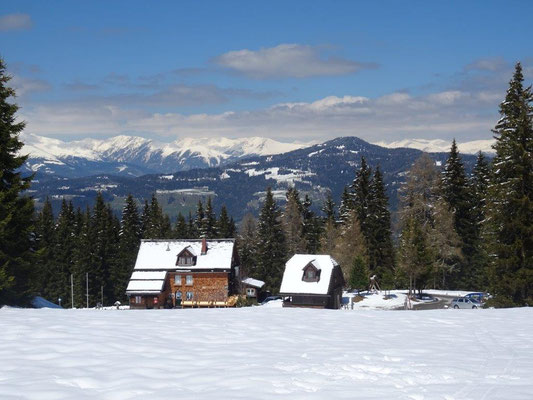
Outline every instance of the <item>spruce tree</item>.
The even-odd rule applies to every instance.
[[[335,204],[332,198],[331,193],[329,193],[327,198],[325,202],[324,201],[321,211],[324,213],[325,217],[325,221],[330,220],[334,222],[336,221],[336,217]]]
[[[488,287],[488,270],[489,260],[487,252],[486,240],[483,227],[486,217],[487,200],[490,175],[489,165],[483,153],[479,152],[469,183],[470,206],[471,208],[474,236],[473,246],[474,256],[472,257],[473,263],[470,269],[472,273],[471,285],[478,290],[483,289]]]
[[[459,155],[455,139],[452,143],[451,149],[442,174],[441,186],[442,190],[442,196],[448,204],[453,215],[454,227],[461,240],[462,251],[464,258],[464,262],[458,264],[454,277],[457,287],[465,289],[474,289],[472,280],[476,278],[471,268],[474,264],[475,254],[474,248],[475,234],[475,228],[474,217],[472,211],[471,196],[463,163]]]
[[[139,215],[136,202],[130,193],[126,200],[122,213],[117,256],[111,272],[111,280],[113,283],[113,290],[114,298],[121,301],[126,301],[125,291],[130,277],[134,267],[140,243],[141,233],[141,227]]]
[[[47,284],[47,289],[48,301],[57,302],[59,297],[62,299],[62,304],[68,307],[71,307],[70,284],[70,275],[73,271],[75,243],[75,215],[71,201],[67,202],[63,199],[60,211],[58,217],[55,232],[55,245],[54,256],[49,278]]]
[[[55,233],[55,222],[51,204],[48,198],[46,198],[43,207],[37,216],[35,223],[35,271],[32,283],[33,292],[47,299],[52,300],[47,291],[48,284],[50,280],[55,258],[54,253],[56,244]]]
[[[211,197],[208,197],[206,204],[204,218],[203,223],[205,231],[206,237],[211,239],[217,237],[216,224],[216,218],[214,210],[212,204]]]
[[[304,222],[301,211],[302,209],[302,205],[299,198],[299,194],[297,190],[293,188],[290,188],[285,195],[287,200],[284,211],[281,218],[287,244],[287,254],[290,259],[294,254],[305,253],[306,245],[304,237]]]
[[[311,209],[312,205],[312,202],[308,195],[306,194],[302,203],[303,230],[302,231],[303,235],[306,245],[306,252],[310,254],[317,254],[319,250],[320,246],[320,237],[322,229],[322,225],[320,220]]]
[[[394,256],[394,248],[392,238],[391,221],[391,217],[388,205],[388,199],[385,190],[382,173],[378,165],[375,171],[369,186],[368,218],[369,234],[368,246],[369,256],[369,268],[372,273],[377,274],[383,288],[390,288],[393,286],[395,265]]]
[[[266,289],[274,293],[279,291],[285,262],[287,259],[287,251],[284,232],[282,227],[280,211],[275,201],[270,186],[266,193],[266,198],[260,213],[258,225],[258,247],[257,252],[258,278],[262,280],[266,283]]]
[[[353,261],[350,271],[348,282],[349,288],[361,291],[368,288],[369,282],[370,273],[363,257],[359,256],[356,256]]]
[[[248,213],[244,217],[242,222],[240,231],[237,238],[238,243],[239,257],[241,263],[242,275],[244,277],[251,277],[258,278],[262,276],[257,267],[257,250],[258,246],[256,229],[257,229],[256,221],[252,214]]]
[[[9,101],[15,97],[15,91],[7,85],[11,77],[7,75],[3,59],[0,58],[0,305],[28,303],[30,295],[30,282],[32,259],[31,253],[34,209],[33,199],[21,193],[29,188],[31,177],[22,177],[19,169],[28,157],[18,155],[23,145],[18,136],[24,130],[25,122],[16,122],[17,105]]]
[[[353,200],[351,196],[347,186],[345,186],[343,192],[341,196],[341,201],[339,209],[339,223],[344,223],[350,216],[354,208],[353,204]]]
[[[74,306],[77,308],[83,308],[87,306],[87,301],[90,305],[94,306],[98,300],[94,296],[94,291],[87,300],[87,286],[92,287],[93,279],[93,266],[96,261],[94,256],[95,234],[95,230],[92,221],[90,209],[87,207],[86,211],[81,214],[79,233],[76,237],[76,244],[74,254],[73,281],[74,279]],[[87,277],[89,280],[89,285],[87,285]]]
[[[366,240],[369,241],[371,234],[368,218],[369,214],[370,190],[370,183],[372,172],[363,156],[361,159],[361,165],[351,186],[351,192],[353,208],[357,213],[357,215],[361,229]]]
[[[234,226],[232,226],[232,223],[228,216],[227,209],[225,205],[223,205],[220,213],[219,218],[216,224],[216,231],[219,238],[233,238],[235,235]]]
[[[181,212],[179,212],[177,218],[174,231],[174,238],[179,239],[185,239],[189,238],[189,232],[187,223],[184,217]]]
[[[490,252],[495,255],[491,273],[491,286],[496,298],[494,302],[497,305],[518,305],[533,304],[533,105],[533,96],[531,86],[524,88],[523,83],[524,79],[521,64],[517,64],[504,101],[500,106],[501,117],[493,131],[497,140],[493,148],[497,151],[494,159],[490,193],[489,217],[491,246]]]
[[[207,238],[207,230],[205,214],[202,201],[200,200],[199,199],[197,206],[196,215],[194,221],[194,229],[198,237],[205,238]]]

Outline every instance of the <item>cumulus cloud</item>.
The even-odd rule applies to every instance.
[[[26,30],[32,28],[32,22],[31,17],[27,14],[17,13],[9,14],[0,16],[0,31],[7,31]]]
[[[331,76],[352,74],[363,69],[376,68],[376,64],[359,62],[337,57],[326,57],[319,48],[306,45],[294,44],[281,44],[270,48],[262,48],[256,51],[246,49],[228,52],[217,57],[213,60],[216,64],[255,79],[282,78],[292,77],[297,78],[303,78],[315,76]]]

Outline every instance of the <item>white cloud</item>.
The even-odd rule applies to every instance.
[[[376,68],[376,64],[370,63],[362,63],[337,57],[325,57],[317,47],[297,44],[282,44],[269,48],[262,48],[256,51],[246,49],[228,52],[215,58],[214,62],[222,66],[256,79],[295,77],[302,78],[316,76],[330,76],[351,74],[363,69]]]
[[[167,138],[172,141],[177,137],[240,137],[259,136],[294,141],[325,140],[340,136],[357,136],[370,141],[394,141],[409,137],[419,137],[449,139],[454,137],[461,141],[491,138],[490,130],[498,119],[497,108],[499,99],[494,98],[492,102],[481,101],[478,95],[464,92],[444,91],[423,96],[410,96],[405,94],[393,93],[373,99],[361,96],[329,96],[312,102],[282,103],[265,108],[251,111],[232,111],[216,114],[153,113],[104,104],[82,105],[48,105],[31,109],[25,108],[23,117],[27,122],[27,132],[48,136],[63,136],[74,137],[131,134],[148,137]]]
[[[26,14],[18,13],[10,14],[0,16],[0,31],[5,31],[26,30],[32,28],[32,21],[30,16]]]
[[[21,97],[36,92],[46,91],[51,88],[49,84],[45,81],[40,79],[23,77],[18,75],[14,75],[9,83],[9,85],[15,89],[17,96]]]

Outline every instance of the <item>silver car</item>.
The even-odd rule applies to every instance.
[[[451,303],[450,307],[454,308],[455,309],[473,309],[482,308],[482,304],[478,301],[472,298],[460,297],[462,298],[454,298]]]

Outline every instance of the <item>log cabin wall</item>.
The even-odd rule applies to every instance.
[[[192,292],[193,294],[192,301],[226,301],[228,297],[229,280],[228,273],[224,272],[182,272],[178,273],[169,274],[169,285],[175,301],[175,295],[177,291],[181,291],[182,295],[182,300],[187,300],[186,297],[187,292]],[[187,284],[187,275],[192,276],[192,284]],[[176,280],[176,276],[180,276],[181,279]]]

